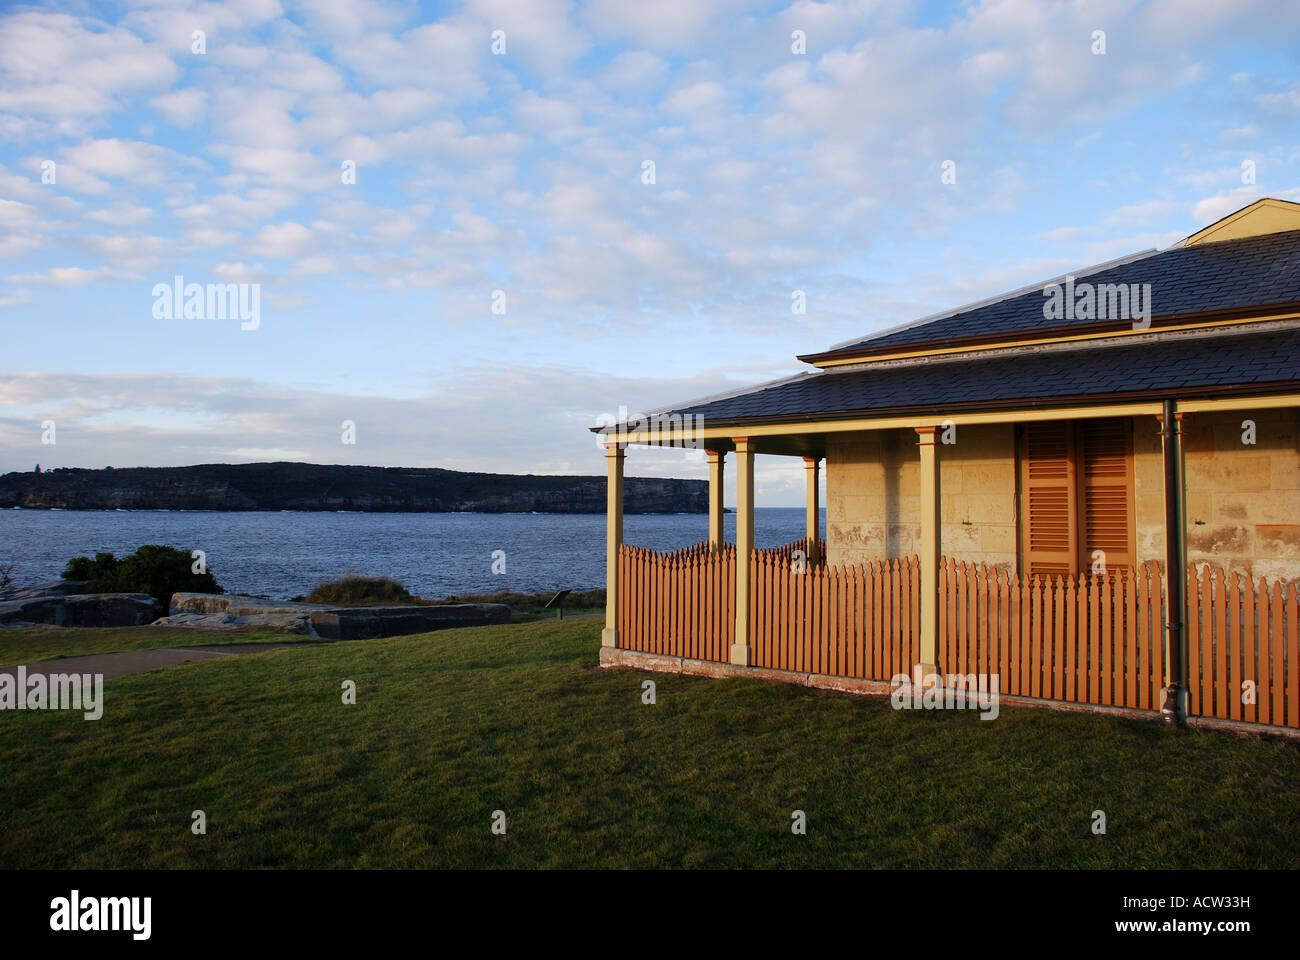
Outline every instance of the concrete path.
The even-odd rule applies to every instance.
[[[167,648],[106,653],[32,662],[25,665],[27,675],[57,673],[101,674],[108,679],[188,662],[195,662],[256,653],[277,649],[295,647],[312,647],[317,644],[297,642],[293,643],[267,643],[235,644],[198,648]],[[0,668],[0,673],[16,677],[16,666]]]

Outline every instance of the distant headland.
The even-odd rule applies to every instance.
[[[435,468],[381,467],[278,462],[238,464],[206,464],[180,467],[64,468],[0,474],[0,508],[86,510],[141,509],[237,511],[481,512],[604,513],[606,504],[606,479],[598,476],[562,476],[474,473]],[[630,477],[625,480],[625,513],[708,513],[706,480]]]

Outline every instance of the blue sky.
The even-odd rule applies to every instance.
[[[1300,200],[1300,4],[1231,0],[783,3],[478,0],[452,4],[256,0],[222,3],[143,2],[8,5],[0,28],[0,469],[287,459],[545,473],[600,473],[604,462],[586,428],[605,413],[651,408],[797,372],[794,355],[1134,251],[1167,245],[1262,195]],[[260,326],[248,331],[231,319],[155,319],[153,288],[179,274],[189,283],[259,283]],[[760,459],[759,505],[802,503],[802,464]],[[681,452],[634,450],[629,474],[704,476]],[[43,446],[41,421],[55,420],[58,443]],[[807,313],[791,313],[792,290],[806,291]],[[341,421],[356,422],[356,444],[341,443]],[[806,54],[792,52],[793,31],[806,35]],[[504,291],[505,315],[491,312],[495,290]],[[955,164],[956,183],[942,183],[943,162]],[[505,53],[493,54],[493,31],[504,31]],[[355,163],[356,183],[343,183],[343,162]]]

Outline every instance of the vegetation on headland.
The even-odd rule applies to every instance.
[[[142,593],[152,595],[166,609],[174,592],[221,593],[225,592],[203,560],[195,558],[192,553],[167,545],[143,545],[133,553],[120,559],[110,552],[98,552],[94,558],[79,556],[70,560],[61,575],[64,580],[89,581],[87,593]]]
[[[390,577],[380,577],[357,574],[348,574],[335,580],[320,584],[307,594],[292,599],[300,601],[357,605],[400,603],[436,604],[503,604],[509,606],[516,620],[558,615],[558,607],[546,607],[558,591],[529,594],[505,591],[482,594],[455,594],[437,600],[415,596],[401,583]],[[604,588],[570,593],[561,604],[566,613],[580,614],[603,610],[606,600]]]
[[[292,598],[296,601],[350,605],[421,603],[427,602],[413,596],[402,584],[390,577],[376,577],[357,574],[348,574],[335,580],[319,584],[306,595]]]
[[[243,511],[472,512],[604,513],[606,505],[606,479],[602,476],[563,476],[474,473],[442,469],[271,462],[239,464],[208,464],[169,468],[142,467],[107,469],[60,468],[0,475],[0,508],[49,509],[145,509]],[[707,481],[658,478],[625,479],[625,513],[707,513]]]
[[[716,679],[595,667],[601,623],[581,620],[455,630],[379,640],[331,643],[168,668],[107,681],[104,718],[88,723],[75,711],[0,711],[0,765],[8,772],[0,800],[0,868],[932,868],[1290,869],[1300,860],[1300,751],[1291,743],[1165,727],[1140,721],[1007,706],[989,723],[973,711],[892,710],[889,702],[749,679]],[[200,806],[208,815],[206,836],[190,833],[191,812]],[[342,703],[339,678],[356,681],[356,704]],[[790,831],[796,809],[807,815],[806,836]],[[1106,812],[1106,834],[1093,834],[1094,810]],[[497,809],[506,815],[505,835],[490,830]],[[646,679],[656,683],[655,704],[642,702]]]

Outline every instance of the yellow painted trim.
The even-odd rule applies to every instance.
[[[754,498],[755,492],[754,445],[749,437],[736,437],[737,479],[735,593],[735,615],[733,641],[729,653],[729,660],[733,665],[751,666],[750,636],[751,626],[749,614],[751,594],[750,560],[754,544]]]
[[[714,549],[720,548],[724,542],[724,492],[725,452],[718,450],[707,451],[709,478],[708,498],[709,502],[709,542]]]
[[[820,517],[819,486],[820,458],[803,456],[805,467],[805,509],[806,515],[805,538],[808,542],[810,554],[807,560],[815,561],[820,550]]]
[[[707,427],[694,431],[665,429],[657,433],[638,430],[624,436],[625,443],[653,445],[664,443],[715,439],[731,439],[742,434],[750,438],[825,433],[836,433],[933,426],[949,421],[958,426],[1103,417],[1157,415],[1164,409],[1160,400],[1120,404],[1035,409],[1012,409],[1003,411],[921,415],[822,421],[795,422],[725,427]],[[1178,400],[1178,409],[1185,412],[1205,412],[1219,410],[1262,409],[1300,406],[1300,393]]]
[[[888,417],[829,420],[721,427],[707,427],[689,430],[680,427],[655,431],[638,430],[618,437],[612,432],[605,435],[627,443],[652,445],[663,443],[735,438],[742,435],[751,438],[821,433],[837,433],[939,425],[948,420],[959,426],[968,425],[1134,415],[1154,415],[1164,409],[1158,400],[1120,404],[1042,409],[1015,409],[1002,411],[947,414],[942,413]]]
[[[1070,342],[1083,342],[1099,339],[1114,338],[1172,331],[1204,329],[1300,318],[1300,313],[1287,313],[1240,319],[1201,322],[1134,330],[1124,330],[1045,338],[1012,340],[980,345],[912,351],[870,356],[858,355],[816,362],[817,368],[827,368],[852,364],[866,364],[885,361],[935,356],[956,355],[987,350],[1004,349],[1012,347],[1040,345]]]
[[[620,585],[618,575],[618,552],[623,541],[624,525],[624,483],[625,451],[615,444],[606,443],[607,474],[607,568],[606,572],[607,592],[606,620],[602,635],[602,647],[618,647],[619,641],[617,633]]]
[[[1262,198],[1191,235],[1182,242],[1184,246],[1243,238],[1300,229],[1300,204],[1269,198]]]
[[[935,442],[935,429],[932,425],[917,428],[919,454],[920,494],[920,539],[919,550],[920,572],[920,648],[915,680],[919,684],[923,684],[928,673],[933,673],[937,664],[938,614],[938,568],[940,552],[941,525],[939,466]]]
[[[1242,397],[1202,400],[1189,399],[1178,401],[1178,411],[1187,413],[1279,408],[1300,406],[1300,394],[1282,394],[1270,396]]]

